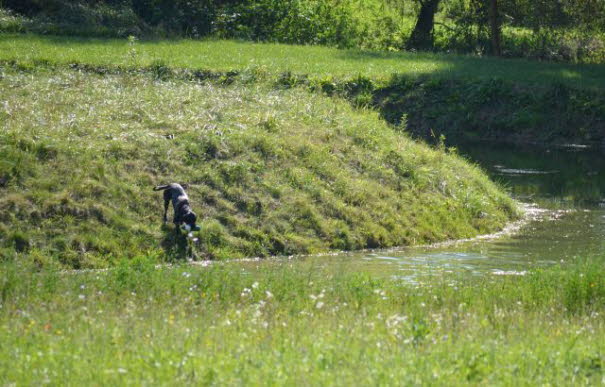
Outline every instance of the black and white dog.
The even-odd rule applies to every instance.
[[[164,213],[163,220],[165,224],[168,220],[167,215],[169,204],[172,201],[174,212],[173,223],[175,224],[177,233],[181,224],[187,232],[194,231],[198,231],[201,229],[196,224],[197,217],[190,207],[189,199],[184,189],[180,184],[172,183],[172,184],[156,186],[153,191],[164,191],[163,197],[164,199]]]

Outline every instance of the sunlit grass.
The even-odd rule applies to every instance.
[[[345,101],[310,93],[301,88],[281,90],[260,82],[249,84],[240,81],[230,86],[210,82],[202,84],[175,80],[159,81],[148,75],[101,76],[73,71],[25,72],[7,70],[1,82],[0,117],[4,130],[0,135],[0,245],[5,259],[18,259],[22,256],[44,265],[56,260],[69,267],[104,267],[123,257],[131,257],[149,250],[163,252],[164,259],[183,258],[183,241],[175,237],[172,227],[161,228],[162,198],[150,189],[155,185],[171,182],[190,183],[189,193],[203,229],[197,249],[202,258],[224,258],[289,254],[417,244],[464,237],[495,231],[516,215],[515,204],[478,169],[455,155],[417,143],[378,119],[377,113],[354,109]]]
[[[310,385],[375,384],[532,384],[600,384],[603,379],[605,328],[605,274],[601,267],[585,265],[532,272],[524,277],[474,277],[436,272],[416,287],[398,281],[307,265],[305,261],[243,265],[239,263],[202,269],[190,267],[154,268],[152,259],[139,257],[110,271],[75,275],[48,271],[34,274],[29,266],[3,265],[0,277],[0,380],[7,384],[123,383],[178,384],[184,383]]]
[[[361,75],[378,80],[389,79],[393,73],[414,76],[427,74],[435,77],[480,79],[493,78],[537,84],[563,83],[576,86],[596,88],[605,87],[605,65],[570,65],[521,60],[486,58],[456,55],[417,53],[396,53],[355,50],[344,50],[315,46],[298,46],[278,44],[260,44],[245,42],[214,40],[194,41],[188,40],[141,41],[131,44],[125,39],[90,39],[66,37],[51,37],[2,34],[0,38],[0,60],[13,60],[24,63],[38,63],[45,62],[61,64],[80,63],[99,65],[139,67],[161,61],[169,66],[217,71],[242,70],[248,68],[255,68],[273,74],[288,71],[318,77],[350,78]]]

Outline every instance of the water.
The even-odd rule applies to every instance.
[[[466,144],[458,147],[460,154],[482,166],[492,178],[507,187],[518,201],[532,203],[534,207],[532,219],[511,234],[498,237],[439,246],[364,252],[305,258],[305,261],[321,269],[342,271],[347,270],[369,272],[373,274],[397,277],[412,282],[428,274],[452,271],[481,275],[490,274],[513,275],[523,275],[528,269],[590,258],[605,261],[605,157],[600,153],[577,149],[573,147],[546,150]]]

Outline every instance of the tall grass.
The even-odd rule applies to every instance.
[[[304,261],[241,265],[237,264],[198,269],[191,267],[155,268],[155,259],[142,256],[106,272],[70,274],[49,270],[40,272],[15,264],[3,265],[0,275],[0,380],[9,384],[117,383],[288,384],[406,384],[410,383],[455,384],[599,384],[603,379],[605,327],[605,274],[601,267],[589,264],[535,271],[524,277],[471,277],[437,272],[416,287],[393,279],[374,278],[364,274],[307,265]]]
[[[187,182],[194,209],[198,211],[202,230],[196,250],[201,258],[222,258],[292,254],[414,244],[475,235],[495,230],[517,215],[515,204],[477,168],[456,156],[415,143],[377,118],[375,113],[351,108],[345,101],[336,100],[299,89],[275,89],[273,85],[240,79],[228,86],[225,79],[200,84],[172,79],[162,80],[166,70],[157,65],[152,75],[100,75],[70,71],[6,72],[0,84],[5,101],[0,118],[5,130],[0,136],[0,191],[0,243],[4,260],[29,259],[44,267],[54,261],[73,268],[109,266],[122,257],[134,257],[146,251],[161,252],[164,260],[182,259],[188,250],[183,238],[176,236],[172,227],[161,227],[162,198],[151,190],[154,185],[170,182]]]

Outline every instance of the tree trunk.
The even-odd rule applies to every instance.
[[[436,11],[437,13],[438,6],[441,0],[421,0],[421,7],[415,27],[407,43],[407,49],[429,50],[433,48],[433,38],[434,18]]]
[[[501,41],[501,26],[499,13],[498,8],[497,0],[490,0],[489,11],[490,32],[491,38],[491,42],[492,54],[495,56],[502,56]]]

